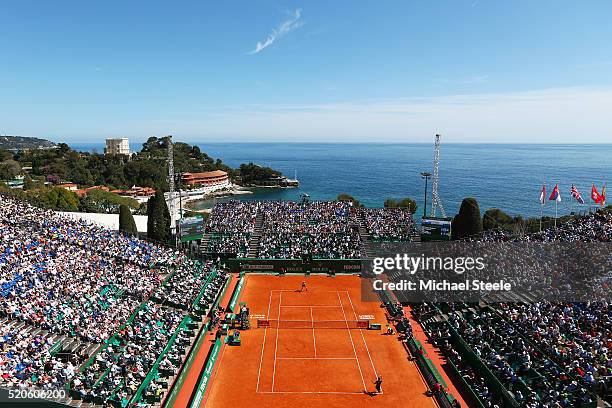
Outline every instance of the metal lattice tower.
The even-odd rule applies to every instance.
[[[439,207],[442,217],[446,217],[446,215],[441,199],[440,199],[438,190],[439,184],[439,173],[440,151],[440,135],[436,134],[435,138],[434,157],[434,163],[432,187],[432,200],[431,217],[436,217],[436,213]]]
[[[175,224],[175,177],[174,168],[173,151],[173,147],[172,136],[168,134],[167,138],[168,170],[169,196],[170,196],[169,205],[169,209],[171,221],[171,228],[174,228]]]

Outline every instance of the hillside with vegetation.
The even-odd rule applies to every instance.
[[[53,184],[64,182],[71,182],[83,187],[98,185],[104,185],[112,189],[126,189],[134,186],[149,187],[164,191],[168,191],[167,138],[150,137],[142,146],[141,150],[130,157],[123,155],[108,155],[72,150],[67,144],[61,143],[54,150],[32,150],[13,152],[0,150],[0,179],[9,180],[19,174],[24,167],[28,167],[28,175],[37,182],[49,182]],[[282,173],[266,168],[260,168],[255,172],[252,164],[244,165],[239,169],[233,169],[219,159],[215,159],[201,151],[199,147],[180,142],[174,142],[174,165],[176,173],[189,172],[204,172],[216,170],[226,171],[232,180],[241,180],[241,173],[250,183],[273,176],[277,176]]]
[[[39,149],[45,149],[52,148],[56,147],[56,144],[48,140],[32,137],[18,136],[0,135],[0,149],[6,150],[10,150]]]
[[[67,144],[61,143],[52,149],[28,149],[14,151],[0,148],[0,187],[7,191],[7,186],[2,181],[8,182],[19,176],[23,176],[23,191],[17,193],[43,207],[72,211],[103,212],[118,212],[121,205],[125,205],[135,212],[146,212],[146,208],[135,201],[103,190],[90,190],[85,197],[78,197],[74,192],[55,187],[59,184],[68,182],[77,184],[80,189],[95,186],[104,186],[111,190],[117,189],[124,190],[133,186],[150,187],[163,192],[168,190],[167,138],[150,137],[142,146],[141,150],[129,156],[123,155],[107,155],[91,152],[82,152],[71,149]],[[180,142],[173,143],[175,173],[194,172],[204,172],[216,170],[226,171],[234,182],[241,183],[243,179],[252,184],[282,175],[278,171],[254,165],[252,163],[241,165],[239,169],[235,169],[201,151],[199,147]]]

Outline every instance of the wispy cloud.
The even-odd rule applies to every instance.
[[[195,114],[181,122],[181,131],[197,135],[219,135],[236,140],[246,136],[263,140],[286,140],[289,134],[294,141],[407,141],[414,142],[429,141],[433,133],[442,132],[448,142],[525,143],[609,143],[612,132],[612,119],[608,107],[612,105],[612,88],[575,87],[501,93],[456,95],[369,100],[331,103],[284,105],[242,105],[227,109],[212,108]]]
[[[304,22],[300,20],[301,18],[301,9],[297,9],[292,13],[290,14],[289,18],[284,21],[270,33],[264,41],[257,42],[255,49],[248,53],[251,55],[259,53],[265,49],[270,46],[278,39],[282,37],[291,31],[304,25]]]

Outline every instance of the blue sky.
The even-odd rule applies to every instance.
[[[139,141],[150,135],[174,134],[178,139],[190,141],[431,141],[432,135],[441,131],[449,142],[612,142],[612,1],[499,1],[473,0],[372,2],[360,1],[180,1],[0,1],[2,28],[0,39],[0,134],[32,135],[67,141],[95,141],[108,136],[125,136]]]

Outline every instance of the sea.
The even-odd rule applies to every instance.
[[[588,210],[592,183],[600,190],[605,183],[612,184],[612,144],[587,145],[491,144],[443,144],[440,151],[439,182],[439,195],[447,215],[456,214],[464,197],[477,198],[482,212],[489,208],[499,208],[511,215],[539,216],[542,209],[545,215],[555,216],[555,202],[547,201],[543,209],[539,201],[541,189],[545,183],[548,196],[558,183],[562,201],[557,203],[558,215]],[[212,157],[234,167],[251,162],[278,170],[290,178],[298,177],[300,188],[278,189],[253,189],[254,194],[200,201],[194,204],[197,209],[210,208],[216,201],[229,199],[252,200],[300,200],[303,194],[308,194],[311,200],[333,200],[341,193],[350,194],[368,207],[382,207],[386,198],[398,199],[409,197],[417,201],[420,215],[423,211],[425,184],[420,172],[433,172],[434,144],[336,143],[194,143]],[[83,151],[103,151],[103,143],[73,143],[74,148]],[[569,193],[573,183],[585,199],[585,205],[579,204]],[[428,215],[431,207],[431,178],[428,185]],[[132,143],[132,149],[139,148],[140,144]]]

